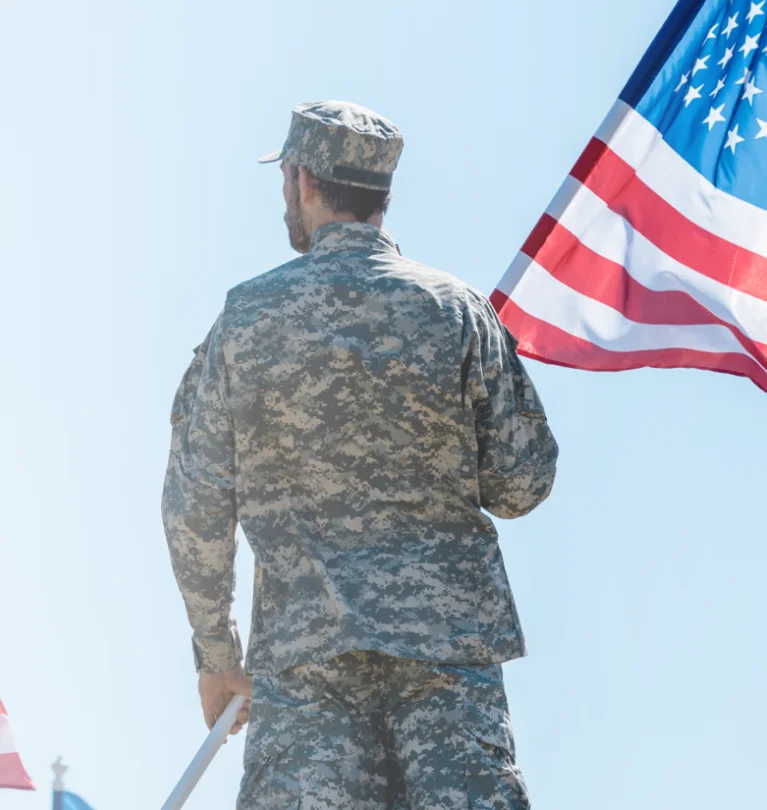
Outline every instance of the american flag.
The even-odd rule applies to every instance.
[[[18,754],[12,729],[8,720],[7,713],[3,704],[0,699],[0,788],[10,788],[24,790],[34,790],[35,787],[25,769]]]
[[[767,392],[767,33],[767,0],[683,0],[677,4],[616,103],[493,293],[492,301],[501,318],[518,339],[521,354],[555,364],[590,370],[613,371],[644,367],[687,367],[746,376]]]

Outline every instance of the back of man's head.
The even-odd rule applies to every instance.
[[[357,222],[366,222],[375,214],[383,215],[387,213],[391,198],[390,191],[373,189],[334,182],[320,178],[308,171],[312,182],[323,204],[331,211],[336,214],[351,215]],[[288,169],[291,173],[293,182],[298,183],[299,167],[290,165]]]

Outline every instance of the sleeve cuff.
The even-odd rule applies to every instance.
[[[193,636],[192,643],[195,666],[197,673],[215,673],[228,671],[233,669],[242,663],[242,647],[236,624],[217,634],[201,636],[197,635]]]

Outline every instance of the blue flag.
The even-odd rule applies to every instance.
[[[54,791],[53,796],[53,810],[93,810],[93,808],[77,795],[66,791]]]

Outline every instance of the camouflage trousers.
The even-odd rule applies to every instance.
[[[350,652],[323,664],[298,666],[274,676],[255,674],[238,810],[525,810],[530,807],[526,787],[515,762],[514,745],[500,666],[457,666],[402,659],[375,652]]]

